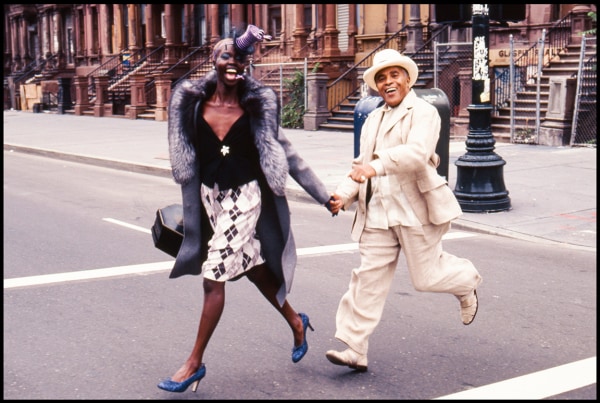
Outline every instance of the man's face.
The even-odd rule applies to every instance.
[[[384,99],[385,103],[391,107],[399,105],[410,90],[409,84],[410,80],[409,76],[406,70],[400,67],[392,66],[387,68],[383,69],[376,73],[375,78],[375,82],[380,96]]]

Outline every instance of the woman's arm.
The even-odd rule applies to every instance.
[[[282,146],[285,152],[289,167],[289,175],[312,197],[321,204],[327,204],[331,196],[325,185],[303,158],[300,156],[284,133],[281,126],[278,131],[277,140]]]

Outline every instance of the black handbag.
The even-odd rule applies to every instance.
[[[180,204],[173,204],[157,210],[154,224],[151,229],[153,239],[155,247],[168,254],[173,257],[176,257],[181,246],[184,234],[183,217],[183,206]]]

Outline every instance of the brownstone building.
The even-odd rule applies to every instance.
[[[460,61],[460,49],[470,55],[471,29],[468,22],[451,21],[456,8],[435,9],[448,6],[429,4],[6,4],[4,20],[4,108],[21,110],[50,109],[63,113],[90,114],[98,117],[111,116],[165,120],[170,89],[182,78],[198,78],[210,68],[209,56],[212,46],[222,38],[243,30],[249,24],[260,25],[274,40],[261,43],[253,58],[252,73],[280,90],[283,67],[317,73],[316,79],[325,95],[327,107],[315,112],[315,128],[327,123],[361,87],[362,72],[368,65],[373,52],[384,46],[393,46],[417,59],[424,79],[418,84],[424,88],[439,87],[447,93],[452,105],[453,118],[464,115],[469,93],[460,79],[469,66],[457,66],[454,71],[428,78],[428,68],[436,64],[432,55],[439,44],[451,44]],[[489,53],[491,67],[502,69],[508,66],[510,58],[509,38],[514,41],[514,53],[525,51],[547,31],[568,18],[570,43],[580,41],[581,32],[593,26],[587,12],[596,10],[595,4],[527,4],[518,6],[499,6],[505,20],[490,22]]]

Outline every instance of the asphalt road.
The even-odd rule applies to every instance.
[[[371,340],[368,373],[358,373],[330,364],[323,355],[327,349],[343,347],[334,338],[336,305],[347,286],[351,269],[357,266],[360,258],[349,236],[352,214],[330,217],[321,205],[290,201],[299,259],[290,301],[297,310],[308,314],[316,332],[308,332],[309,353],[299,364],[291,363],[292,334],[283,321],[248,280],[228,284],[225,312],[206,353],[207,374],[196,393],[173,394],[159,390],[156,384],[176,371],[191,349],[202,305],[201,277],[189,277],[173,280],[167,279],[172,259],[153,247],[149,231],[157,207],[179,200],[179,189],[170,179],[79,164],[4,151],[4,399],[423,399],[450,398],[456,393],[482,393],[482,399],[507,398],[562,399],[596,399],[596,253],[465,231],[452,231],[444,244],[447,251],[472,259],[485,279],[480,289],[480,310],[474,324],[465,327],[460,321],[456,299],[448,295],[415,292],[401,260],[381,322]],[[593,374],[593,382],[581,387]]]

